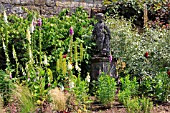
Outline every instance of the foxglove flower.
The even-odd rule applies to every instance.
[[[30,81],[30,77],[28,77],[27,81],[29,82]]]
[[[70,62],[68,62],[68,70],[72,70],[72,66]]]
[[[67,54],[63,55],[63,58],[66,58],[67,56]]]
[[[33,19],[30,25],[30,33],[33,33],[34,31],[34,21]]]
[[[72,81],[70,81],[69,84],[70,89],[74,88],[74,82]]]
[[[69,33],[71,37],[74,33],[73,27],[70,27]]]
[[[40,17],[37,21],[37,25],[40,26],[42,26],[42,19]]]
[[[30,44],[31,42],[31,36],[29,28],[27,28],[27,30],[26,37],[29,42]]]
[[[60,88],[62,92],[63,90],[64,92],[64,86],[62,84]]]
[[[30,47],[29,50],[29,57],[32,61],[32,52]]]
[[[48,87],[52,86],[50,85],[52,84],[48,83]]]
[[[10,79],[12,79],[12,73],[10,73]]]
[[[79,67],[77,62],[76,61],[75,69],[80,72],[81,70],[81,68]]]
[[[4,10],[4,22],[7,23],[8,23],[7,16],[6,12]]]
[[[110,55],[109,60],[111,63],[112,61],[112,55]]]
[[[47,57],[48,56],[44,55],[44,61],[43,61],[45,65],[48,65]]]
[[[89,73],[88,73],[85,79],[87,82],[90,82],[90,77]]]

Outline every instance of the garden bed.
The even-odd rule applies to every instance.
[[[128,113],[126,109],[123,105],[116,101],[117,102],[114,102],[113,106],[110,108],[106,108],[99,106],[94,105],[92,112],[95,113]],[[164,104],[155,105],[151,111],[149,112],[152,113],[170,113],[170,103],[162,103]]]

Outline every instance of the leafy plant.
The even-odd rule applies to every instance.
[[[139,104],[139,99],[137,97],[132,99],[131,98],[127,98],[127,99],[124,103],[125,107],[127,107],[127,112],[130,113],[140,113],[141,109],[140,102]]]
[[[143,112],[146,113],[150,113],[150,111],[153,107],[153,102],[151,102],[149,98],[142,97],[140,100],[140,105],[142,109]]]
[[[134,18],[133,23],[138,26],[143,27],[144,21],[143,17],[144,15],[144,4],[146,4],[147,8],[148,15],[147,15],[150,22],[150,26],[155,27],[156,25],[160,26],[164,28],[168,28],[168,26],[169,22],[167,21],[169,17],[168,12],[169,14],[169,2],[165,0],[162,0],[160,3],[160,0],[141,0],[140,1],[134,0],[111,0],[104,0],[103,4],[107,6],[106,11],[108,14],[109,15],[115,16],[116,15],[123,16],[125,18],[129,19]]]
[[[97,97],[102,104],[107,105],[111,103],[112,102],[113,102],[115,96],[116,90],[116,82],[114,78],[110,77],[110,76],[103,73],[102,73],[99,78],[98,82],[97,91]]]
[[[136,79],[136,77],[134,77],[131,81],[130,79],[130,75],[126,75],[128,76],[125,76],[125,78],[121,78],[120,80],[121,84],[121,88],[119,89],[121,89],[119,93],[118,92],[118,97],[119,101],[123,103],[127,101],[126,100],[132,97],[133,97],[137,96],[138,92],[139,85]]]
[[[11,79],[13,78],[10,79],[10,76],[13,76],[8,74],[2,70],[0,70],[0,94],[2,97],[2,98],[4,105],[8,105],[7,104],[9,101],[11,96],[9,95],[11,95],[11,91],[13,87],[13,84]]]
[[[71,92],[73,92],[73,94],[76,98],[76,100],[74,104],[80,106],[84,105],[88,105],[91,101],[89,99],[89,93],[88,95],[89,89],[89,82],[86,80],[81,80],[80,75],[78,77],[74,77],[74,79],[69,79],[71,80],[70,83]]]
[[[121,60],[126,63],[126,68],[124,72],[124,74],[128,73],[132,75],[132,76],[136,76],[138,80],[145,76],[149,75],[154,76],[158,73],[160,69],[165,69],[165,67],[168,67],[170,61],[168,51],[169,53],[169,42],[168,44],[169,37],[168,39],[169,34],[168,32],[169,30],[157,28],[153,29],[149,28],[145,29],[142,33],[140,33],[134,29],[133,28],[131,22],[124,19],[123,18],[119,20],[114,18],[110,18],[106,21],[110,29],[115,29],[111,31],[112,36],[111,41],[111,49],[115,58],[119,59],[119,58],[123,59]],[[148,53],[148,57],[145,57],[145,53]],[[116,24],[119,23],[121,24]]]
[[[142,94],[146,96],[152,97],[154,101],[158,101],[163,102],[167,100],[167,97],[170,92],[169,78],[167,74],[166,75],[166,71],[163,71],[159,72],[156,76],[152,77],[153,76],[148,76],[143,79],[141,84],[140,86]]]

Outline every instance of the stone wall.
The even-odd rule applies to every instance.
[[[91,14],[91,9],[94,8],[101,8],[102,6],[102,0],[0,0],[0,12],[3,12],[4,8],[6,10],[7,14],[11,14],[14,13],[22,16],[23,15],[26,13],[22,10],[22,7],[28,8],[29,10],[33,10],[38,12],[42,15],[46,16],[57,15],[61,10],[65,8],[69,8],[71,10],[69,11],[74,11],[76,7],[83,6],[84,9],[88,11],[89,15]]]

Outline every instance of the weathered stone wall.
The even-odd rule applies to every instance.
[[[76,7],[83,6],[84,9],[88,11],[89,15],[91,14],[91,9],[94,8],[98,7],[98,8],[102,7],[102,0],[0,0],[0,10],[1,12],[5,9],[8,15],[14,13],[22,16],[23,15],[26,13],[22,10],[22,7],[29,8],[27,9],[37,11],[42,15],[46,16],[57,15],[62,9],[66,8],[70,8],[71,11],[74,11]]]

